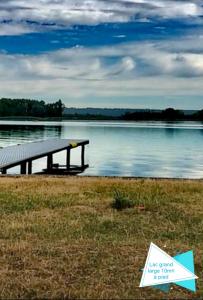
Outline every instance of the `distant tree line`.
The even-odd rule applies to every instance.
[[[76,120],[82,119],[87,120],[115,120],[138,121],[145,120],[162,121],[160,120],[167,121],[189,120],[196,121],[203,121],[203,110],[200,110],[192,114],[185,114],[184,111],[179,110],[172,108],[168,108],[164,110],[160,111],[149,110],[143,111],[139,111],[129,112],[119,117],[88,114],[84,115],[85,114],[63,114],[65,107],[61,100],[59,100],[53,103],[46,103],[43,101],[34,100],[26,99],[20,99],[0,98],[0,117],[38,117],[42,118],[57,117]]]
[[[64,119],[71,120],[114,120],[135,121],[173,121],[202,121],[203,123],[203,110],[198,111],[192,114],[185,114],[184,111],[173,109],[175,108],[166,108],[168,109],[158,111],[150,110],[142,111],[128,112],[121,116],[108,116],[100,114],[94,115],[96,114],[81,114],[77,113],[73,114],[64,114]]]
[[[121,118],[124,120],[134,121],[139,120],[155,120],[172,121],[184,120],[199,121],[203,121],[203,110],[201,110],[190,115],[186,115],[183,111],[174,109],[172,108],[167,108],[167,109],[160,111],[157,112],[148,110],[149,111],[145,111],[139,112],[141,111],[129,113],[124,114]]]
[[[45,117],[62,117],[64,108],[64,105],[61,100],[56,101],[58,102],[52,103],[48,103],[48,104],[43,101],[34,100],[26,99],[15,99],[4,98],[0,99],[0,117],[18,116]]]
[[[68,120],[99,120],[97,121],[102,120],[120,120],[121,118],[113,116],[108,116],[100,114],[83,114],[76,113],[74,114],[64,114],[64,115],[63,119]]]

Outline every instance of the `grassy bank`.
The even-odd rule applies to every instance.
[[[203,252],[203,181],[135,180],[88,178],[62,178],[46,177],[12,178],[2,177],[0,183],[0,298],[62,297],[77,298],[140,298],[144,299],[179,298],[185,299],[203,296],[203,268],[202,264]],[[152,241],[172,255],[192,249],[195,251],[195,262],[196,274],[200,277],[197,283],[198,291],[195,295],[181,288],[174,286],[169,295],[150,288],[138,289],[141,276],[149,245]],[[132,207],[120,210],[111,207],[115,197],[126,198],[133,203]]]

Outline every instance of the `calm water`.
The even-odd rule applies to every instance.
[[[0,147],[50,138],[71,138],[90,139],[90,144],[87,148],[86,159],[91,167],[84,173],[88,175],[130,176],[157,177],[198,178],[203,178],[203,124],[194,122],[192,123],[169,123],[139,122],[133,123],[121,122],[32,122],[1,121],[0,126]],[[39,171],[46,166],[46,159],[41,159],[34,162],[34,171]],[[65,163],[65,152],[54,155],[54,162]],[[73,149],[72,162],[77,162],[79,158],[79,150]],[[8,173],[18,173],[20,169],[14,168]]]

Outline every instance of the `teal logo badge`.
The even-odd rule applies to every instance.
[[[175,284],[187,289],[193,292],[196,292],[196,281],[197,277],[194,272],[194,256],[192,250],[172,257],[153,243],[151,243],[148,254],[143,271],[143,273],[140,284],[140,287],[144,287],[151,286],[159,289],[165,292],[169,292],[171,284]]]

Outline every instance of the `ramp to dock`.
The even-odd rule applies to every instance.
[[[70,150],[77,147],[81,146],[82,151],[81,152],[81,167],[85,167],[84,159],[84,155],[85,145],[89,144],[89,140],[57,139],[48,139],[50,140],[37,141],[19,145],[11,146],[0,149],[0,170],[2,174],[6,174],[8,169],[20,165],[21,167],[21,174],[27,174],[27,166],[28,168],[28,174],[32,174],[32,161],[43,157],[47,157],[47,170],[52,169],[53,161],[53,154],[67,149],[67,154],[66,165],[67,169],[70,168]]]

